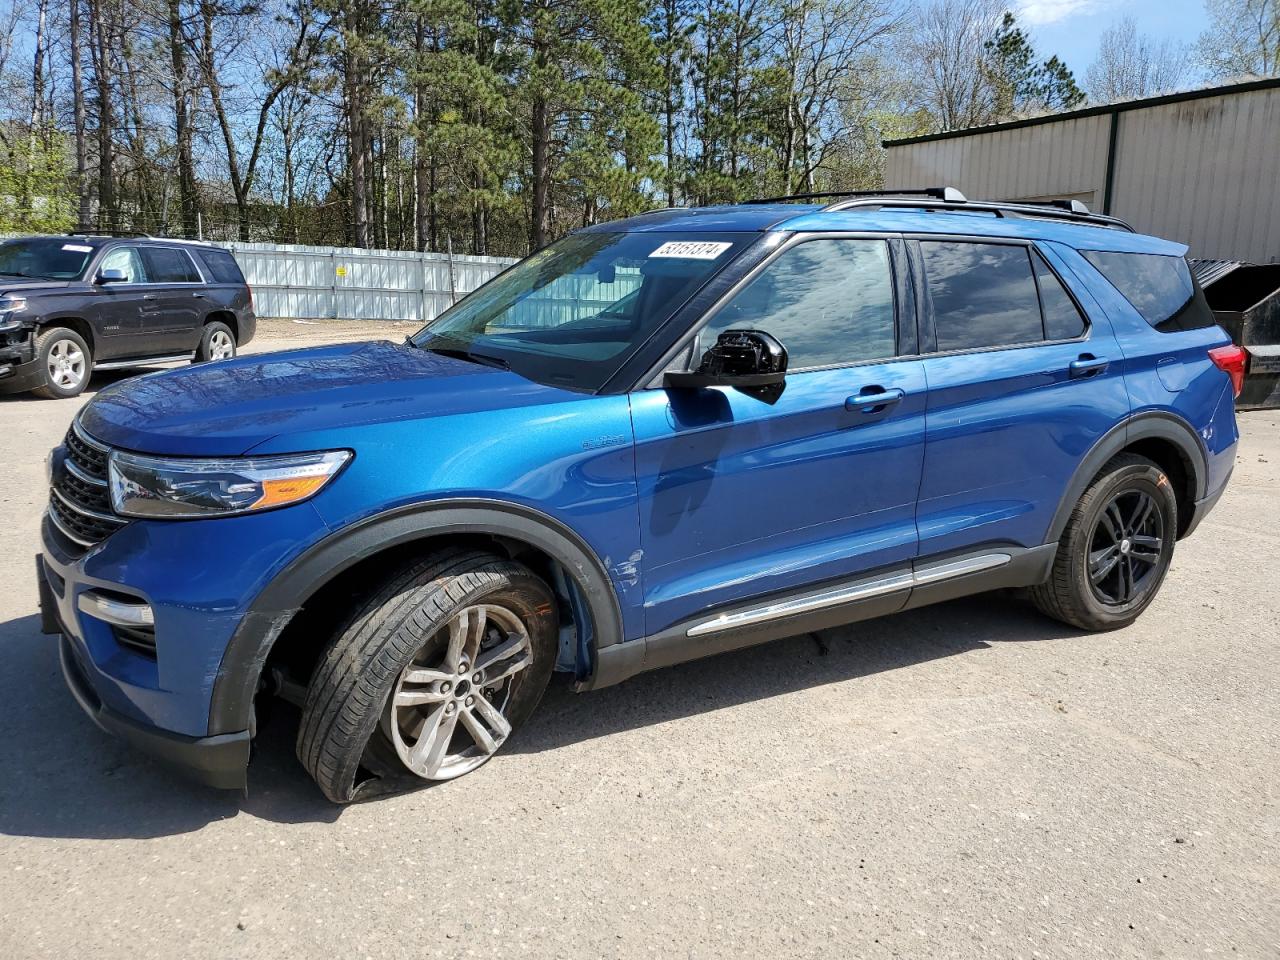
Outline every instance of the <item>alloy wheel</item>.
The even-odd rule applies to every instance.
[[[1116,494],[1099,514],[1091,539],[1087,560],[1089,580],[1095,597],[1107,606],[1125,606],[1140,598],[1158,579],[1158,572],[1166,546],[1163,515],[1153,496],[1141,490],[1130,489]]]
[[[229,334],[221,330],[212,332],[209,342],[209,349],[210,359],[215,361],[233,358],[235,351],[234,342]]]
[[[73,389],[79,386],[84,379],[86,368],[84,353],[74,341],[61,339],[54,342],[48,354],[47,365],[48,376],[51,383],[63,389]]]
[[[382,726],[405,766],[417,776],[431,780],[447,780],[463,775],[481,765],[506,741],[512,729],[505,714],[513,689],[533,659],[529,634],[518,616],[506,608],[486,603],[462,608],[423,648],[397,679],[382,718]]]

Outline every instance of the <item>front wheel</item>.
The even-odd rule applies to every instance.
[[[93,364],[91,352],[84,339],[77,333],[65,327],[54,327],[41,333],[34,342],[34,354],[43,376],[43,383],[31,391],[37,395],[49,399],[63,399],[78,396],[88,384]]]
[[[1107,463],[1077,504],[1061,537],[1049,580],[1031,589],[1032,600],[1043,613],[1084,630],[1106,630],[1120,628],[1133,622],[1154,599],[1171,564],[1177,529],[1177,502],[1168,477],[1154,462],[1138,455],[1120,454]]]
[[[299,758],[332,802],[351,801],[360,767],[410,774],[424,781],[452,780],[486,763],[533,710],[546,688],[557,656],[555,601],[547,585],[523,565],[473,550],[451,550],[406,569],[362,606],[323,652],[308,689],[297,744]]]

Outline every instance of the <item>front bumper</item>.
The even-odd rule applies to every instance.
[[[245,617],[248,605],[294,548],[301,549],[325,531],[323,523],[310,504],[251,517],[183,523],[134,521],[88,550],[75,550],[45,517],[42,529],[43,553],[37,563],[43,629],[58,636],[65,680],[82,707],[99,726],[215,787],[244,788],[253,724],[251,708],[231,721],[210,709],[228,642]],[[154,615],[153,651],[142,651],[80,603],[89,591],[150,605]]]
[[[204,737],[187,736],[133,719],[105,704],[88,678],[97,670],[85,663],[87,649],[75,640],[63,617],[60,600],[51,580],[58,577],[47,568],[44,556],[38,556],[36,560],[42,632],[59,636],[59,657],[64,680],[76,701],[98,727],[205,784],[220,789],[245,789],[251,739],[249,731]]]
[[[103,705],[89,684],[69,638],[61,633],[59,647],[63,676],[72,695],[97,726],[106,732],[127,741],[133,746],[180,770],[200,782],[216,788],[242,790],[246,788],[251,739],[248,731],[211,737],[191,738],[133,721]]]

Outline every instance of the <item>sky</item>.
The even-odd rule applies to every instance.
[[[1167,38],[1185,44],[1193,43],[1208,24],[1202,0],[1021,0],[1019,20],[1030,32],[1039,56],[1043,59],[1055,54],[1066,63],[1082,86],[1085,73],[1096,57],[1101,34],[1124,16],[1133,17],[1139,33],[1158,39]],[[1188,78],[1184,86],[1194,85],[1195,78]]]

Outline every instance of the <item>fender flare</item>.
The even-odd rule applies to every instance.
[[[1200,437],[1190,425],[1173,414],[1159,411],[1149,411],[1134,415],[1113,427],[1096,442],[1077,467],[1060,503],[1044,542],[1056,542],[1060,539],[1075,506],[1094,478],[1110,459],[1135,442],[1153,438],[1168,441],[1178,450],[1192,484],[1194,501],[1200,501],[1206,493],[1208,455]]]
[[[594,651],[623,641],[622,619],[618,599],[604,564],[586,542],[564,523],[533,509],[499,500],[461,499],[414,504],[381,513],[338,530],[298,556],[258,594],[227,645],[212,688],[208,727],[211,734],[252,730],[252,706],[262,669],[274,644],[303,603],[327,583],[356,564],[390,548],[424,538],[460,534],[484,534],[511,538],[533,545],[561,564],[580,590],[591,616]]]

